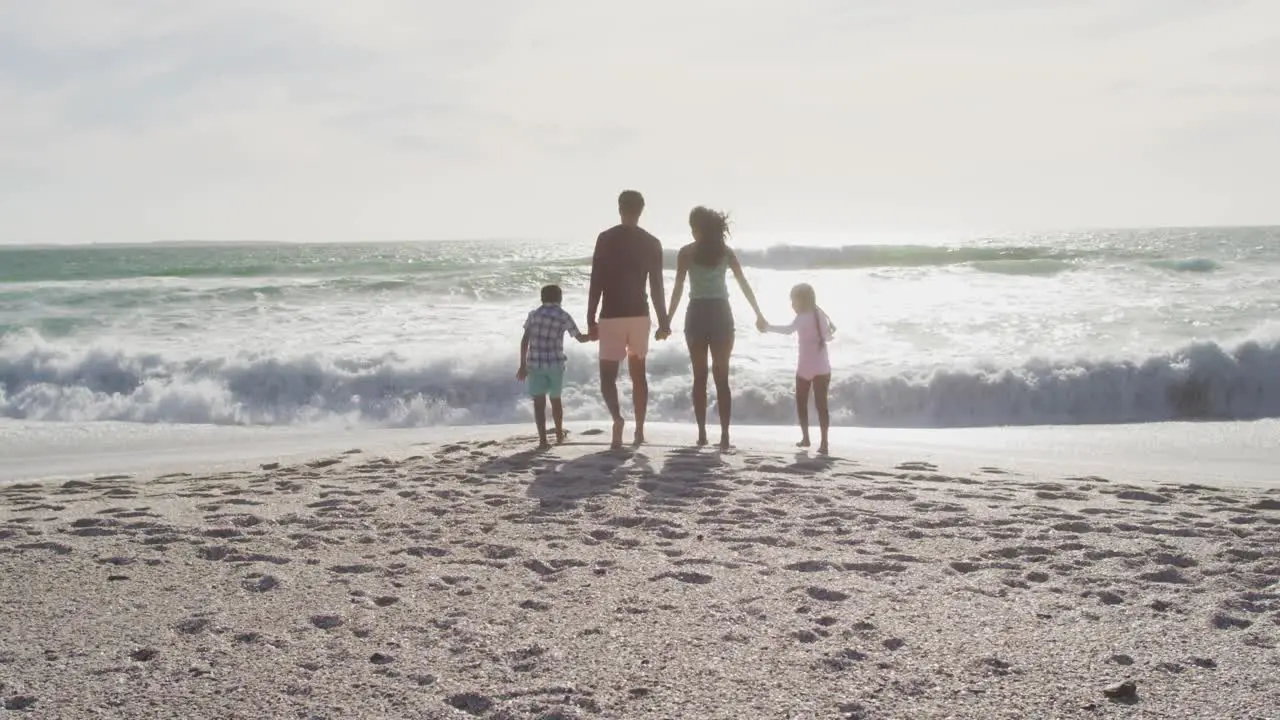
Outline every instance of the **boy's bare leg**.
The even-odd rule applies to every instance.
[[[627,359],[632,387],[634,415],[636,425],[634,433],[634,444],[639,445],[645,443],[644,432],[644,427],[647,411],[648,392],[646,359],[632,356]]]
[[[617,386],[617,379],[620,361],[599,360],[601,394],[613,420],[612,435],[612,447],[619,450],[622,446],[622,439],[625,423],[621,414]]]
[[[566,435],[563,425],[563,407],[561,397],[551,397],[550,403],[556,438],[556,443],[560,444],[565,441]]]
[[[540,395],[533,398],[535,421],[539,438],[539,449],[546,449],[551,448],[547,437],[546,414],[546,403],[547,399],[545,395]]]

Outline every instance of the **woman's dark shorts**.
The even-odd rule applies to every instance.
[[[684,330],[687,342],[702,342],[710,344],[725,342],[734,338],[735,332],[733,313],[728,299],[708,299],[704,298],[691,300],[686,311]]]

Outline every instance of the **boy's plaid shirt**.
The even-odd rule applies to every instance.
[[[581,334],[572,316],[558,305],[546,304],[530,312],[524,326],[529,336],[527,364],[534,367],[554,366],[566,362],[566,356],[564,350],[564,337],[567,332],[576,335]]]

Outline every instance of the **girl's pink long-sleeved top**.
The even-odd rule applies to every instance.
[[[810,381],[815,377],[832,373],[827,347],[832,337],[830,320],[820,311],[806,311],[798,314],[792,322],[786,325],[768,325],[768,331],[783,334],[796,334],[798,342],[797,376],[803,380]]]

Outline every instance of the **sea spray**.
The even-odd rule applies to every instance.
[[[177,357],[105,347],[70,348],[60,344],[0,342],[0,415],[20,419],[71,421],[117,420],[154,423],[302,425],[334,423],[389,427],[522,421],[529,414],[520,384],[514,380],[512,362],[484,354],[447,359],[414,359],[392,351],[346,356],[325,351],[288,355],[249,353]],[[839,425],[918,427],[1145,422],[1187,419],[1244,420],[1280,416],[1280,339],[1223,344],[1196,342],[1169,353],[1134,359],[1036,359],[1014,366],[979,365],[907,369],[879,375],[860,373],[837,374],[830,387],[833,422]],[[764,369],[743,357],[734,366],[735,421],[742,423],[788,423],[793,418],[792,380],[787,374]],[[690,378],[687,358],[679,346],[663,346],[650,359],[651,417],[658,420],[688,421]],[[565,406],[571,419],[604,419],[591,351],[573,347],[566,377]]]

